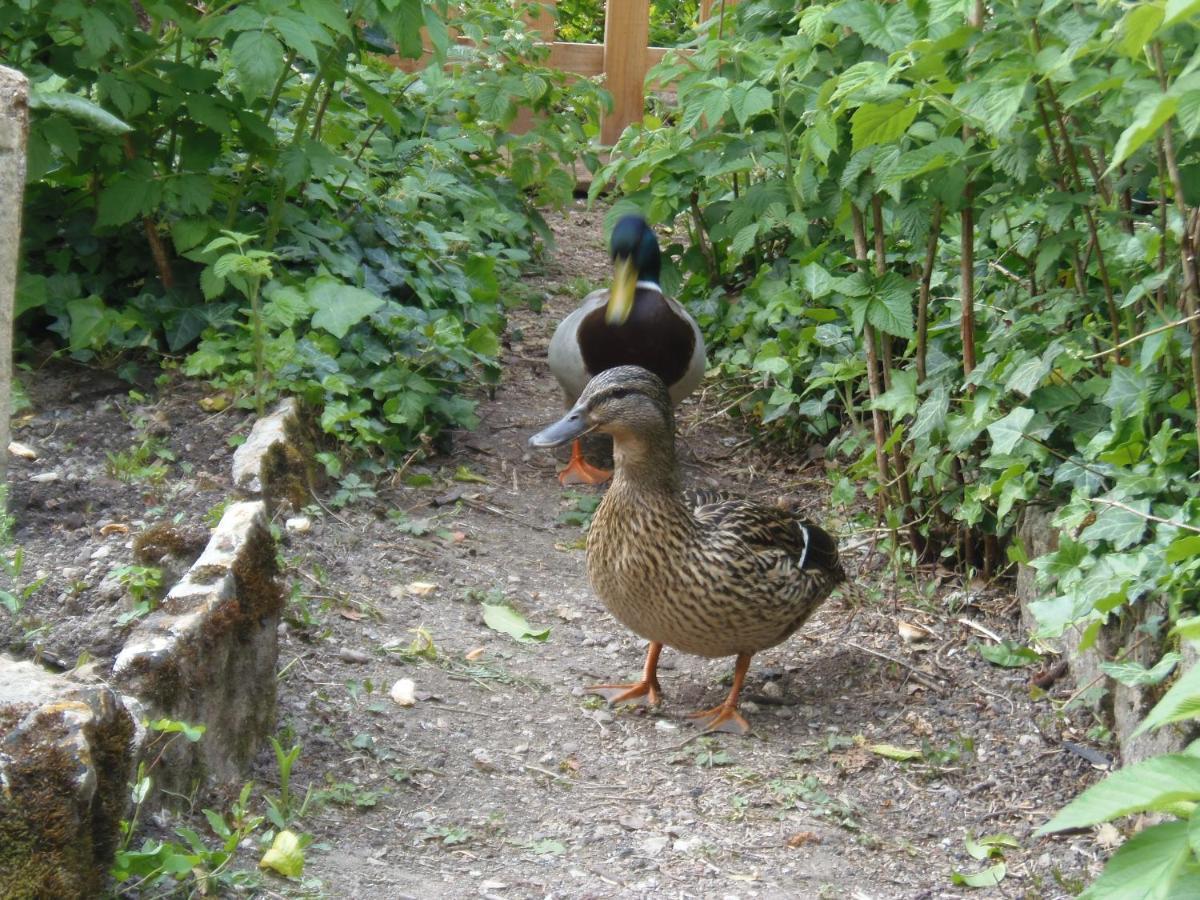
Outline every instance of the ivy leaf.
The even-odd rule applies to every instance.
[[[1194,534],[1174,540],[1165,550],[1165,562],[1175,564],[1188,561],[1196,557],[1200,557],[1200,534]]]
[[[903,135],[914,120],[920,108],[920,103],[901,99],[883,104],[870,103],[864,104],[857,109],[851,118],[852,147],[855,152],[866,147],[892,141]]]
[[[1005,640],[998,644],[977,645],[978,651],[983,658],[996,665],[1009,668],[1016,668],[1040,662],[1041,656],[1035,651],[1030,648],[1009,640]]]
[[[1094,522],[1080,535],[1088,540],[1107,540],[1118,550],[1128,548],[1141,540],[1147,523],[1146,519],[1135,512],[1116,506],[1106,506],[1098,515]],[[1147,499],[1139,499],[1128,504],[1132,509],[1148,514],[1151,502]]]
[[[1033,418],[1035,414],[1033,409],[1025,407],[1017,407],[1003,418],[989,425],[987,429],[992,441],[992,449],[994,454],[1009,454],[1024,437],[1024,430]]]
[[[1155,93],[1144,98],[1138,105],[1132,122],[1122,133],[1117,141],[1112,160],[1105,174],[1111,173],[1134,152],[1154,136],[1178,109],[1179,101],[1177,97],[1166,93]]]
[[[1163,681],[1174,669],[1182,657],[1177,653],[1168,651],[1151,669],[1132,661],[1112,662],[1104,661],[1100,663],[1100,668],[1108,675],[1125,686],[1131,687],[1157,684]]]
[[[383,300],[366,290],[324,279],[309,290],[309,298],[316,310],[311,325],[325,330],[341,340],[350,328],[383,306]]]
[[[944,384],[939,382],[918,409],[909,435],[915,440],[930,434],[935,430],[943,425],[949,408],[949,393]]]
[[[241,32],[231,48],[231,56],[240,78],[243,92],[250,100],[269,95],[283,72],[285,51],[278,39],[263,30]]]

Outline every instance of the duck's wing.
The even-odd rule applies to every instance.
[[[699,501],[693,508],[694,517],[707,530],[710,541],[730,547],[741,545],[741,555],[748,554],[759,557],[773,568],[783,562],[788,569],[819,570],[833,575],[840,581],[842,573],[836,540],[815,523],[797,518],[786,510],[760,504],[751,500],[730,498],[717,492],[706,492],[696,496]]]
[[[707,367],[706,349],[703,336],[697,323],[681,304],[670,298],[665,298],[666,302],[673,312],[687,323],[693,335],[692,352],[685,372],[681,379],[668,387],[673,403],[677,404],[697,389],[704,377]]]
[[[579,329],[585,318],[597,310],[602,310],[606,307],[609,293],[608,289],[599,289],[588,294],[577,308],[559,323],[551,339],[548,350],[548,364],[563,391],[568,406],[573,405],[594,373],[589,371],[585,363],[579,343]]]

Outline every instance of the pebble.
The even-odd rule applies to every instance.
[[[339,649],[338,653],[338,657],[345,662],[358,664],[370,662],[371,658],[366,652],[344,647]]]
[[[48,472],[38,473],[30,476],[29,481],[36,483],[50,483],[58,481],[60,477],[59,473],[55,471],[46,471]]]
[[[649,837],[642,841],[640,849],[645,855],[653,857],[658,855],[665,849],[669,842],[668,836],[656,834]]]
[[[289,518],[285,522],[285,526],[287,530],[298,533],[306,533],[310,531],[312,527],[312,520],[306,516],[298,516]]]
[[[781,684],[776,680],[771,680],[763,684],[761,690],[762,695],[772,699],[782,699],[783,695],[783,689]]]
[[[96,560],[103,559],[109,556],[111,552],[111,547],[108,545],[101,545],[92,552],[89,557],[90,560]]]

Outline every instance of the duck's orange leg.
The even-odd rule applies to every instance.
[[[750,731],[749,723],[737,710],[738,700],[751,660],[751,654],[742,653],[737,656],[732,687],[725,701],[719,706],[689,714],[689,718],[697,719],[696,724],[706,732],[713,732],[717,731],[743,735]]]
[[[644,666],[643,677],[639,682],[627,684],[604,684],[591,686],[586,689],[589,693],[594,693],[604,698],[610,705],[631,703],[636,704],[646,703],[654,707],[661,703],[662,695],[656,673],[659,656],[663,646],[661,642],[650,642]]]
[[[566,467],[557,474],[561,485],[580,484],[601,484],[607,481],[612,475],[611,471],[606,470],[593,466],[584,459],[580,440],[576,439],[572,444],[572,450],[571,457]]]

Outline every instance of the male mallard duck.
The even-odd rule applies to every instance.
[[[659,377],[637,366],[622,366],[602,372],[589,382],[575,406],[560,420],[529,439],[534,447],[555,447],[593,431],[610,434],[614,442],[615,478],[596,511],[587,539],[587,569],[593,587],[613,616],[650,642],[642,679],[634,684],[602,684],[589,689],[613,703],[645,700],[656,705],[662,697],[655,670],[663,644],[703,657],[737,656],[732,688],[722,705],[693,714],[706,729],[745,733],[750,727],[737,710],[738,698],[753,654],[779,644],[797,630],[844,577],[834,539],[820,528],[780,508],[709,494],[689,497],[682,494],[675,452],[673,411],[667,389]]]
[[[560,323],[551,340],[548,353],[549,366],[563,390],[567,408],[573,407],[592,376],[617,365],[639,365],[655,373],[667,384],[672,402],[677,403],[698,387],[706,367],[704,340],[695,321],[677,302],[665,296],[659,284],[662,258],[655,234],[640,215],[621,217],[611,233],[611,255],[615,265],[613,287],[590,292],[579,307]],[[560,482],[599,484],[612,474],[586,463],[579,440],[573,443],[571,461],[559,474]]]

